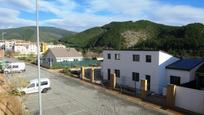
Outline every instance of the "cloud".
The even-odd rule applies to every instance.
[[[53,14],[56,17],[51,17],[45,20],[41,20],[40,25],[47,26],[53,26],[70,30],[77,31],[82,31],[89,28],[106,24],[112,21],[126,21],[130,20],[134,21],[136,20],[145,19],[165,24],[174,25],[183,25],[189,23],[195,22],[199,22],[204,23],[204,8],[200,8],[193,6],[183,4],[178,5],[174,5],[161,2],[158,0],[98,0],[84,0],[80,1],[72,0],[40,0],[40,11]],[[26,19],[20,18],[20,13],[21,15],[25,12],[30,12],[35,13],[35,0],[0,0],[0,2],[4,2],[4,4],[0,4],[0,16],[1,14],[0,21],[1,27],[15,27],[22,26],[31,25],[35,24],[33,19]]]
[[[156,9],[155,12],[151,13],[154,15],[152,17],[156,19],[156,21],[158,21],[162,23],[164,23],[176,25],[181,25],[190,23],[195,22],[199,22],[204,23],[204,9],[200,8],[196,8],[191,6],[182,5],[174,6],[169,5],[165,5],[163,6],[162,6]]]

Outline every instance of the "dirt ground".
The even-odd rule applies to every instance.
[[[4,75],[0,75],[0,115],[25,115],[25,113],[23,109],[21,108],[23,108],[21,100],[19,96],[12,95],[12,94],[8,92],[10,92],[10,88],[8,84],[3,76]]]

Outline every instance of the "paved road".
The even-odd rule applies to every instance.
[[[51,85],[52,89],[47,92],[48,93],[42,94],[43,114],[44,115],[159,115],[163,114],[152,110],[148,110],[136,105],[120,99],[104,92],[103,90],[96,89],[93,87],[89,85],[84,84],[77,80],[74,80],[70,78],[64,78],[62,74],[52,73],[42,68],[41,73],[42,77],[46,77],[51,79]],[[36,94],[32,94],[26,95],[23,97],[23,101],[25,104],[27,108],[31,113],[32,114],[38,114],[38,97],[37,92]],[[37,70],[36,66],[30,65],[26,65],[26,72],[17,75],[28,80],[37,78]]]

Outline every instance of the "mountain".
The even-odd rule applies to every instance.
[[[166,51],[175,55],[181,56],[204,56],[204,25],[200,23],[196,23],[190,24],[183,26],[172,26],[160,24],[145,20],[142,20],[134,22],[130,21],[124,22],[112,22],[108,24],[101,27],[97,27],[89,29],[74,35],[62,38],[60,41],[76,47],[90,49],[100,49],[98,50],[110,48],[115,49],[131,49],[154,50],[162,50]]]
[[[0,33],[5,32],[6,32],[5,37],[4,35],[4,39],[18,39],[25,40],[36,41],[36,27],[32,26],[27,26],[29,27],[12,28],[8,29],[0,29]],[[39,28],[40,32],[40,39],[41,41],[50,42],[55,42],[62,38],[66,36],[69,36],[75,34],[75,32],[65,30],[53,27],[41,27]]]

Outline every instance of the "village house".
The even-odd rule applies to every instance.
[[[48,50],[42,58],[42,65],[48,67],[52,66],[53,63],[60,62],[66,62],[75,61],[79,61],[83,60],[83,56],[82,56],[81,52],[79,52],[74,48],[52,48],[48,49]]]
[[[187,83],[196,79],[196,72],[201,65],[203,64],[204,60],[202,59],[182,59],[180,60],[179,60],[171,64],[166,67],[167,77],[167,83],[170,84],[181,85]]]
[[[104,60],[102,64],[102,75],[104,80],[110,80],[110,74],[115,72],[117,80],[117,84],[121,87],[127,87],[140,89],[140,81],[143,80],[147,80],[148,84],[148,90],[157,93],[161,94],[162,93],[162,89],[167,86],[166,77],[166,66],[175,62],[179,59],[165,52],[161,51],[132,51],[112,50],[107,50],[103,51],[103,56]]]
[[[13,48],[14,46],[13,51],[18,53],[21,54],[35,54],[36,56],[37,52],[37,45],[34,43],[26,41],[17,41],[15,42]]]
[[[50,48],[66,48],[66,46],[61,44],[50,44],[42,42],[41,45],[41,52],[44,53]]]

